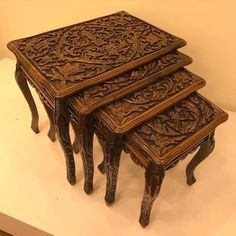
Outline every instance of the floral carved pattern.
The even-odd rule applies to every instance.
[[[180,39],[134,17],[125,12],[119,12],[114,14],[78,24],[44,33],[31,37],[19,40],[13,42],[17,48],[40,72],[56,89],[62,89],[66,86],[76,83],[83,83],[84,80],[95,77],[113,69],[139,59],[155,52],[158,52],[164,48],[168,48],[166,52],[185,44],[184,40]]]
[[[172,52],[168,54],[136,68],[128,72],[122,74],[116,77],[94,86],[84,90],[80,92],[73,98],[79,107],[82,108],[93,109],[89,108],[96,104],[103,100],[111,95],[116,95],[120,94],[121,90],[127,89],[129,86],[129,93],[132,91],[130,87],[139,81],[143,81],[149,76],[156,75],[158,78],[158,74],[165,70],[177,65],[182,66],[190,63],[191,59],[183,54],[178,52]],[[109,101],[113,100],[110,96]]]
[[[198,95],[197,94],[193,94],[186,99],[178,103],[171,108],[142,125],[137,128],[131,133],[132,139],[135,137],[147,144],[153,151],[155,153],[161,157],[167,153],[189,137],[193,134],[212,121],[217,114],[217,110],[213,106]]]
[[[155,106],[158,106],[161,102],[166,100],[176,94],[184,90],[190,86],[199,83],[199,81],[203,81],[202,78],[184,69],[180,69],[180,70],[140,90],[111,104],[107,105],[106,107],[101,109],[99,112],[105,114],[107,118],[111,120],[118,126],[119,126],[131,121],[141,115],[146,111]]]

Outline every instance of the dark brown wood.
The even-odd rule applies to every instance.
[[[48,136],[49,138],[53,143],[56,139],[56,128],[54,120],[54,113],[52,109],[46,104],[42,101],[44,107],[49,119],[50,125],[49,131],[48,132]]]
[[[32,118],[31,125],[32,130],[36,133],[39,133],[38,123],[39,119],[38,112],[34,101],[31,93],[28,86],[27,81],[23,73],[22,72],[19,61],[17,61],[15,75],[16,81],[22,92],[29,106],[31,113]]]
[[[227,120],[228,116],[225,112],[220,109],[203,97],[197,93],[194,93],[187,98],[177,103],[173,106],[142,125],[134,129],[127,137],[127,143],[130,141],[138,146],[151,147],[144,150],[148,156],[152,156],[154,161],[158,164],[167,164],[171,162],[173,158],[181,154],[187,147],[191,147],[197,140],[200,141],[216,128],[218,125]]]
[[[118,86],[113,86],[113,92],[119,89],[120,95],[116,92],[115,99],[123,96],[129,92],[142,87],[167,73],[171,73],[180,67],[191,63],[192,59],[183,54],[176,52],[176,49],[185,45],[185,41],[153,26],[125,12],[119,12],[114,14],[78,24],[43,33],[38,35],[13,41],[8,44],[8,47],[15,55],[20,64],[21,71],[17,77],[17,81],[20,86],[29,105],[32,113],[32,128],[38,133],[38,113],[32,97],[27,86],[26,79],[36,90],[43,102],[50,121],[50,129],[48,135],[51,140],[55,141],[55,125],[59,133],[60,142],[65,153],[67,166],[67,175],[70,183],[73,184],[75,180],[74,162],[69,133],[66,129],[70,119],[68,112],[70,110],[73,116],[83,116],[83,110],[88,111],[91,107],[82,109],[80,112],[77,106],[74,111],[72,101],[68,97],[77,93],[86,88],[108,80],[116,81]],[[74,147],[75,153],[79,151],[78,147],[81,146],[81,151],[85,165],[86,184],[91,187],[85,187],[88,192],[92,191],[91,176],[92,171],[87,166],[86,161],[91,162],[92,135],[84,129],[79,133],[83,139],[76,139],[74,143]],[[110,92],[109,96],[105,96],[96,104],[92,104],[93,109],[114,100],[113,96]],[[123,77],[118,75],[136,68]],[[105,86],[110,87],[104,84],[102,86],[104,91]],[[78,140],[82,143],[78,146]],[[90,115],[91,111],[85,115]]]
[[[199,150],[198,151],[193,158],[189,163],[187,166],[186,170],[187,182],[188,185],[191,185],[196,182],[196,179],[194,175],[194,171],[195,169],[200,163],[201,162],[208,157],[208,156],[213,150],[215,146],[214,131],[212,133],[207,136],[207,137],[202,143]]]
[[[13,41],[8,44],[8,48],[13,52],[27,70],[34,80],[44,85],[53,97],[60,98],[71,95],[86,87],[97,84],[129,70],[186,44],[184,40],[174,36],[124,12],[117,12],[117,13],[74,25],[43,33],[38,35]]]
[[[153,204],[157,197],[160,191],[161,186],[165,175],[165,168],[166,167],[157,165],[151,161],[149,163],[145,172],[145,188],[141,206],[141,212],[139,220],[140,224],[144,227],[145,227],[149,224],[149,220],[151,211]]]
[[[119,12],[114,14],[18,40],[13,41],[8,44],[9,49],[16,55],[18,62],[16,68],[16,80],[28,103],[32,114],[32,128],[37,134],[38,130],[38,112],[28,86],[27,81],[35,88],[43,103],[50,121],[50,128],[48,135],[51,140],[55,141],[55,128],[57,129],[60,142],[65,154],[68,181],[72,184],[76,183],[75,167],[73,151],[81,153],[84,171],[84,189],[87,194],[93,192],[93,177],[94,173],[93,154],[93,136],[96,131],[104,153],[104,160],[99,166],[100,171],[106,174],[107,179],[105,201],[110,206],[115,200],[115,196],[120,158],[122,149],[130,153],[132,160],[140,166],[145,168],[145,190],[141,208],[140,223],[145,227],[149,222],[152,206],[159,192],[166,170],[174,166],[200,145],[199,151],[190,162],[186,168],[187,182],[190,186],[195,182],[194,171],[197,165],[209,155],[214,147],[214,129],[228,118],[227,114],[222,111],[201,96],[194,92],[205,85],[205,80],[180,67],[191,63],[191,58],[175,50],[185,45],[185,41],[153,26],[125,12]],[[76,134],[72,149],[69,131],[69,125],[70,121]],[[93,112],[103,105],[108,105],[94,115]]]
[[[71,118],[71,123],[75,136],[75,138],[73,144],[73,150],[75,154],[79,153],[80,149],[80,144],[78,134],[79,136],[79,124],[75,121],[72,119]]]
[[[105,203],[109,206],[114,203],[115,199],[115,194],[116,190],[117,180],[119,168],[120,157],[122,149],[123,142],[122,141],[122,136],[111,133],[110,132],[107,138],[106,146],[105,159],[105,170],[107,182],[106,185]]]
[[[154,82],[162,77],[174,72],[180,68],[189,64],[193,61],[191,58],[177,51],[174,51],[151,61],[132,70],[115,77],[104,82],[81,91],[71,98],[69,102],[73,110],[73,114],[88,114],[107,104],[108,104],[118,99],[128,95],[135,91],[144,87]],[[200,89],[200,83],[199,86]]]
[[[97,115],[106,125],[113,132],[121,134],[125,134],[132,129],[148,120],[167,108],[171,105],[180,100],[186,97],[193,92],[205,85],[205,81],[200,77],[182,68],[174,73],[165,77],[150,85],[127,96],[106,106],[98,111]]]
[[[109,204],[113,203],[115,198],[115,193],[118,169],[116,168],[112,169],[110,164],[106,167],[106,159],[111,158],[113,163],[119,163],[121,150],[114,150],[119,146],[117,141],[112,143],[110,140],[115,137],[121,140],[125,140],[124,145],[125,152],[130,152],[132,160],[137,164],[146,169],[145,180],[145,191],[141,209],[140,222],[145,227],[149,222],[149,217],[153,203],[159,192],[164,175],[164,170],[173,167],[182,159],[195,150],[200,145],[199,150],[187,167],[186,172],[188,184],[192,184],[195,180],[193,173],[197,165],[207,157],[213,149],[214,145],[214,131],[216,127],[227,119],[228,115],[197,93],[194,93],[183,100],[178,102],[168,109],[163,112],[158,114],[152,119],[144,123],[123,137],[114,133],[111,136],[106,133],[113,133],[104,125],[106,124],[101,117],[96,117],[96,133],[105,155],[105,171],[107,175],[107,183],[109,183],[106,189],[106,195]],[[100,163],[100,170],[104,172],[104,163]],[[108,149],[108,143],[110,149],[115,149],[111,151]],[[111,178],[113,172],[115,177]]]
[[[89,115],[85,116],[81,116],[79,117],[78,128],[78,133],[79,151],[80,151],[83,163],[84,175],[84,189],[87,194],[89,194],[93,192],[93,177],[94,173],[93,152],[93,138],[94,134],[93,117],[92,115]]]
[[[68,110],[66,101],[58,100],[56,100],[56,111],[55,109],[56,126],[60,143],[65,155],[66,163],[67,174],[67,178],[70,184],[73,185],[76,183],[75,168],[74,158],[73,151],[70,138],[69,132],[70,114]]]

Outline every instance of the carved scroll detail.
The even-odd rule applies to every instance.
[[[118,125],[122,125],[125,123],[130,121],[139,115],[160,103],[164,101],[195,83],[197,83],[202,80],[201,78],[184,69],[178,71],[140,90],[132,94],[109,105],[102,109],[102,112],[105,112],[110,119]]]
[[[80,83],[80,82],[101,74],[112,69],[123,65],[169,46],[180,44],[178,46],[185,45],[184,41],[124,12],[119,12],[112,15],[103,17],[82,23],[51,31],[31,37],[13,42],[19,50],[35,65],[47,80],[49,80],[56,88],[63,89],[66,84]]]
[[[217,112],[213,106],[209,103],[204,100],[199,96],[197,94],[193,94],[186,99],[178,103],[171,108],[142,125],[135,129],[133,133],[145,142],[152,149],[161,157],[179,144],[201,128],[203,126],[211,122],[214,118]]]
[[[133,70],[108,80],[102,83],[89,88],[80,92],[76,96],[76,101],[82,105],[79,106],[88,106],[93,104],[99,101],[103,98],[111,94],[118,92],[122,89],[124,89],[128,86],[130,86],[135,83],[144,79],[148,76],[159,73],[165,69],[175,65],[187,59],[184,55],[177,52],[172,52],[168,54],[145,64],[141,66],[134,68]]]
[[[141,207],[141,212],[139,221],[142,226],[144,227],[148,225],[151,211],[153,204],[159,193],[165,174],[164,166],[160,166],[156,165],[153,163],[149,163],[145,173],[145,189]]]

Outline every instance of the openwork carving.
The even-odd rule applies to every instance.
[[[180,70],[160,80],[155,83],[148,86],[126,97],[106,106],[98,112],[105,116],[115,124],[115,126],[120,126],[135,119],[146,111],[162,102],[167,100],[174,95],[184,90],[190,86],[194,84],[198,84],[199,82],[203,82],[203,79],[196,75],[184,69],[180,69]]]
[[[126,70],[134,67],[164,53],[185,45],[185,41],[161,30],[137,18],[132,16],[125,12],[119,12],[114,14],[71,26],[51,31],[31,37],[19,40],[13,41],[14,46],[24,55],[57,90],[60,90],[76,83],[81,83],[90,78],[95,77],[119,67],[126,65]],[[144,61],[140,61],[135,64],[133,63],[143,57]],[[132,62],[128,68],[127,63]],[[114,73],[110,78],[115,75]]]
[[[171,108],[142,125],[137,128],[132,132],[132,136],[144,141],[160,158],[174,148],[179,144],[185,140],[204,126],[212,121],[218,112],[212,105],[202,98],[196,94],[193,94],[186,99],[178,103]]]

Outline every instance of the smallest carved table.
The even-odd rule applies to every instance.
[[[184,158],[190,153],[200,146],[199,150],[188,165],[186,170],[187,178],[187,184],[192,185],[196,180],[194,176],[194,171],[197,165],[211,153],[214,147],[214,130],[219,124],[227,120],[228,116],[225,112],[221,110],[204,98],[198,94],[194,93],[185,99],[177,103],[167,110],[157,115],[152,119],[139,126],[125,136],[126,140],[123,147],[126,152],[129,152],[132,159],[135,163],[145,168],[145,189],[141,208],[140,221],[141,225],[145,227],[149,223],[149,219],[152,206],[160,190],[163,179],[165,174],[165,170],[176,165],[179,160]],[[119,154],[114,156],[112,162],[109,155],[105,152],[108,152],[105,141],[109,132],[106,127],[99,123],[97,130],[98,137],[103,149],[105,157],[105,166],[101,163],[100,170],[104,171],[104,167],[107,177],[106,201],[111,204],[114,200],[119,163]]]
[[[107,163],[110,167],[108,170],[108,176],[112,168],[116,168],[119,163],[120,154],[123,146],[125,134],[126,134],[139,125],[150,119],[167,108],[205,85],[205,80],[198,76],[183,68],[181,68],[177,71],[164,77],[144,88],[133,93],[100,109],[96,114],[97,121],[94,123],[98,126],[102,125],[106,127],[108,131],[103,145],[102,145],[105,150]],[[112,204],[115,198],[115,188],[112,195],[108,187],[105,199],[108,204]],[[101,170],[103,164],[98,166]],[[113,176],[114,180],[116,178],[114,174]],[[115,158],[117,161],[113,161]]]

